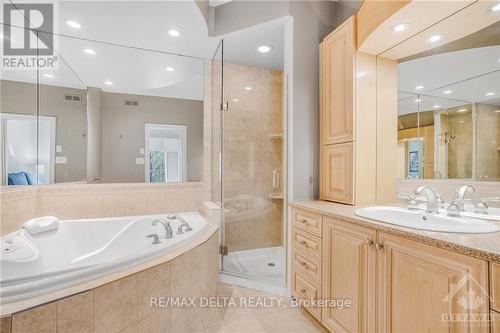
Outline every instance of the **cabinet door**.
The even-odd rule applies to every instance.
[[[320,77],[321,91],[320,112],[322,131],[322,144],[333,144],[353,141],[353,119],[354,97],[354,66],[355,48],[354,17],[352,17],[344,23],[328,36],[325,39],[320,47],[320,67],[321,73]]]
[[[354,164],[353,162],[354,151],[353,153],[354,143],[348,143],[321,147],[322,159],[320,193],[321,191],[321,199],[338,202],[352,204],[354,203],[353,186]]]
[[[322,323],[333,332],[375,332],[375,268],[376,252],[374,248],[374,241],[376,237],[376,230],[360,227],[328,217],[324,217],[323,234],[323,287],[322,292],[324,300],[337,299],[348,299],[352,303],[349,308],[322,307]]]
[[[487,262],[434,247],[386,234],[381,232],[379,236],[379,242],[382,246],[378,252],[378,284],[377,288],[378,298],[378,332],[488,332],[488,325],[477,316],[487,316],[489,312],[489,307],[487,275]],[[468,322],[467,318],[479,319],[477,322]]]

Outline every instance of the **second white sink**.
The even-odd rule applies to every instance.
[[[420,211],[413,211],[403,208],[387,206],[374,206],[370,207],[356,209],[355,214],[361,217],[410,228],[423,230],[454,233],[467,233],[471,234],[484,233],[492,233],[500,231],[500,226],[495,224],[476,219],[463,217],[456,218],[441,214],[431,214]]]

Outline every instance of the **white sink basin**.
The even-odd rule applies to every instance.
[[[464,217],[455,218],[442,214],[429,214],[422,211],[413,211],[403,208],[387,206],[376,206],[356,209],[355,214],[362,217],[409,228],[432,231],[455,233],[468,233],[472,234],[485,233],[492,233],[500,231],[500,226],[496,224],[476,219]]]

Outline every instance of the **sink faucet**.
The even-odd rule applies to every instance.
[[[173,238],[173,234],[172,229],[169,222],[161,218],[157,218],[159,219],[155,219],[152,223],[153,226],[158,226],[156,225],[160,224],[164,227],[165,231],[165,237],[166,239],[170,239]]]
[[[438,213],[439,211],[438,199],[439,197],[437,193],[431,188],[426,186],[420,186],[415,189],[415,194],[420,195],[420,194],[424,194],[426,198],[426,212],[429,213]]]
[[[467,192],[471,192],[472,193],[476,191],[475,187],[471,185],[465,185],[463,186],[462,186],[457,190],[455,194],[455,198],[457,201],[458,205],[462,211],[466,209],[464,207],[465,197]]]

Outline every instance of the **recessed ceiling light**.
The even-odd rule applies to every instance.
[[[87,54],[91,55],[95,55],[96,53],[96,51],[92,49],[88,48],[84,49],[84,52]]]
[[[233,102],[237,102],[240,100],[236,98],[233,98],[232,100]]]
[[[469,109],[463,108],[458,110],[456,111],[458,112],[462,112],[460,113],[465,112],[469,111],[467,110]]]
[[[500,113],[500,110],[496,110],[493,112],[497,113]]]
[[[175,71],[176,70],[172,67],[166,67],[165,70],[171,72]]]
[[[424,86],[423,85],[419,85],[415,87],[416,90],[420,90],[424,88]]]
[[[258,52],[262,53],[266,53],[270,52],[273,48],[272,46],[268,44],[264,44],[264,45],[259,46],[257,49]]]
[[[109,86],[113,85],[113,82],[111,81],[104,81],[104,84]]]
[[[180,33],[178,30],[174,29],[170,29],[168,32],[170,36],[175,37],[177,37],[181,34]]]
[[[495,94],[495,92],[489,92],[484,95],[486,96],[494,96]]]
[[[438,42],[444,38],[444,34],[436,34],[434,35],[433,35],[428,38],[427,37],[426,43],[434,43]]]
[[[499,12],[500,10],[500,2],[496,4],[491,7],[490,11],[493,12]]]
[[[440,105],[433,105],[434,110],[435,109],[440,108]]]
[[[422,101],[422,99],[418,98],[419,99],[415,99],[414,102],[418,103]]]
[[[443,91],[443,94],[450,94],[454,91],[450,90],[447,90]]]
[[[252,90],[252,87],[251,86],[247,86],[243,89],[248,90]]]
[[[81,24],[73,20],[67,20],[65,21],[68,26],[75,29],[79,29],[81,28]]]
[[[45,77],[48,78],[54,78],[54,75],[46,73],[42,75]]]
[[[366,72],[362,71],[357,73],[357,77],[361,77],[360,78],[365,76],[368,74]]]
[[[391,28],[394,32],[399,33],[400,33],[408,29],[410,25],[406,23],[401,23],[396,25]]]
[[[457,122],[459,123],[464,123],[464,120],[460,120],[460,121]]]

